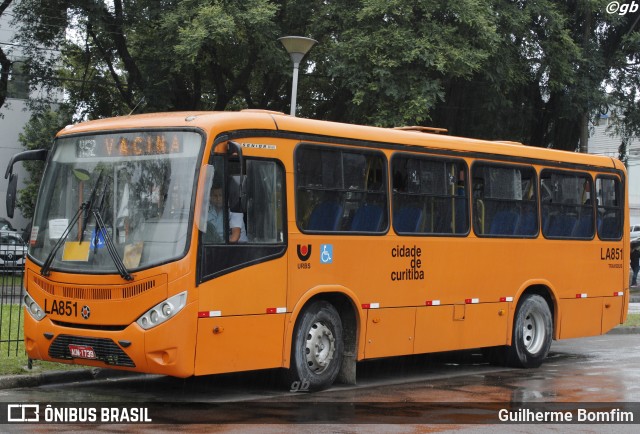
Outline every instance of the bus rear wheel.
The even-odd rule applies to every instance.
[[[317,301],[308,306],[301,314],[296,325],[293,338],[291,366],[287,375],[290,386],[296,384],[304,390],[312,391],[324,389],[332,385],[339,372],[342,363],[343,353],[343,331],[341,318],[333,305],[324,301]]]
[[[507,348],[507,364],[514,367],[533,368],[539,367],[547,356],[552,340],[553,324],[550,309],[545,299],[541,295],[531,294],[523,297],[517,308],[513,326],[512,345]]]

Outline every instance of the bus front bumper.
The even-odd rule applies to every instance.
[[[91,366],[181,377],[193,376],[194,370],[194,361],[197,318],[197,303],[190,303],[169,320],[151,329],[144,330],[136,323],[132,323],[124,329],[115,331],[91,329],[85,329],[57,324],[47,317],[37,322],[25,309],[24,314],[24,334],[25,346],[28,358],[56,362]]]

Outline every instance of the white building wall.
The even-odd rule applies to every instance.
[[[24,150],[18,141],[18,137],[30,117],[30,113],[27,109],[26,100],[12,98],[8,98],[4,106],[0,107],[0,153],[0,217],[8,218],[6,210],[6,193],[8,182],[4,177],[8,163],[13,155]],[[8,44],[13,44],[12,40],[15,33],[10,23],[12,15],[11,5],[0,18],[0,40],[3,44],[3,50],[11,61],[19,60],[21,56],[19,47]],[[16,229],[24,229],[29,222],[16,207],[13,219],[9,219]],[[19,176],[18,189],[22,188],[27,175],[22,163],[14,165],[14,172]]]
[[[9,162],[12,156],[19,152],[24,151],[18,140],[18,136],[22,131],[30,116],[30,112],[26,110],[26,101],[17,99],[9,99],[7,105],[1,111],[3,117],[0,121],[0,216],[7,218],[6,205],[5,201],[8,182],[4,177]],[[21,213],[17,207],[13,219],[9,219],[17,230],[27,227],[28,221]],[[23,188],[27,173],[24,169],[22,163],[19,163],[14,166],[14,173],[17,173],[19,178],[18,189]]]

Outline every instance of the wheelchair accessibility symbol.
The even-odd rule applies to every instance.
[[[322,244],[321,246],[320,261],[323,264],[331,264],[333,261],[333,246],[330,244]]]

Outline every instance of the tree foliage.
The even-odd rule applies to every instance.
[[[52,143],[52,139],[68,122],[71,116],[68,111],[69,107],[62,105],[39,109],[35,112],[25,127],[22,133],[19,134],[19,140],[22,146],[27,150],[38,149],[50,149]],[[25,188],[20,190],[16,204],[25,218],[31,219],[33,216],[36,198],[44,169],[44,163],[40,161],[24,161],[24,165],[30,177],[30,182],[27,182]]]
[[[514,140],[536,145],[576,151],[588,125],[588,120],[615,103],[624,113],[625,122],[619,126],[626,138],[640,135],[640,60],[640,30],[636,13],[606,13],[607,0],[355,0],[16,0],[16,15],[20,17],[20,41],[30,56],[29,66],[34,88],[64,88],[64,101],[75,120],[127,114],[131,111],[270,109],[288,112],[291,70],[290,60],[276,38],[285,35],[303,35],[319,40],[304,60],[298,94],[300,116],[381,126],[432,125],[448,128],[451,133],[491,139]],[[60,51],[58,57],[43,49]]]
[[[20,0],[16,7],[22,23],[22,43],[31,47],[32,71],[43,83],[63,87],[79,118],[112,116],[129,112],[144,98],[139,111],[263,108],[287,111],[291,63],[276,38],[290,33],[314,37],[320,43],[309,53],[299,92],[302,116],[384,126],[433,123],[449,128],[453,133],[491,138],[519,140],[539,146],[575,149],[585,117],[598,112],[609,101],[605,86],[616,91],[626,101],[637,88],[638,25],[633,29],[634,14],[607,14],[605,1],[586,0],[562,2],[549,0],[362,0],[350,2],[333,0]],[[61,59],[41,55],[41,47],[60,48]]]

